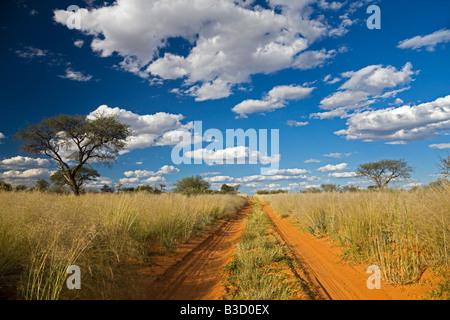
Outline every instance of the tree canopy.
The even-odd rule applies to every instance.
[[[77,178],[80,175],[79,170],[90,163],[95,162],[109,164],[116,160],[119,153],[126,145],[127,139],[131,133],[130,127],[117,121],[115,116],[108,116],[100,115],[94,118],[88,118],[78,115],[75,116],[63,115],[45,119],[36,125],[29,125],[17,133],[15,138],[22,142],[22,150],[32,155],[46,155],[55,163],[75,195],[79,195],[80,187]]]
[[[406,161],[402,159],[398,160],[391,160],[387,159],[385,160],[381,160],[376,162],[372,162],[359,165],[358,169],[356,171],[356,177],[362,177],[367,178],[373,181],[376,185],[376,189],[384,189],[392,180],[406,179],[410,178],[410,174],[413,172],[413,168],[408,165]]]
[[[3,181],[0,181],[0,191],[12,191],[12,185]]]
[[[81,167],[77,172],[75,176],[75,182],[79,190],[89,181],[92,181],[101,176],[100,175],[97,170],[87,167]],[[53,173],[50,177],[50,181],[57,187],[67,186],[71,187],[69,183],[61,170],[56,171],[58,172]]]
[[[450,177],[450,156],[448,153],[446,158],[440,158],[438,165],[440,172],[441,175],[446,179]]]
[[[203,193],[207,191],[210,187],[210,184],[206,181],[203,180],[201,176],[194,176],[190,177],[187,177],[177,181],[174,185],[174,192],[181,193],[189,193],[187,194],[196,193]]]
[[[38,179],[36,183],[34,188],[36,189],[34,190],[43,191],[41,192],[48,191],[46,190],[50,187],[50,183],[47,181],[43,179]]]
[[[338,185],[334,184],[321,184],[321,189],[325,192],[338,192],[340,191],[340,187]]]

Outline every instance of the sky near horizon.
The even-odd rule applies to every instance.
[[[33,157],[23,153],[13,135],[28,123],[39,123],[43,118],[64,114],[92,117],[101,112],[115,115],[133,129],[131,140],[111,168],[93,165],[102,175],[90,188],[121,183],[126,187],[165,184],[169,190],[176,181],[187,176],[200,175],[218,190],[222,184],[241,184],[241,192],[252,193],[260,189],[298,191],[328,183],[366,187],[372,183],[355,177],[354,173],[359,164],[384,159],[405,159],[414,169],[411,179],[393,184],[405,188],[428,183],[439,178],[437,164],[450,150],[450,2],[442,0],[420,1],[240,0],[181,0],[53,1],[9,0],[1,2],[0,21],[1,57],[0,103],[2,114],[0,121],[0,179],[13,184],[33,185],[37,179],[47,179],[56,168],[45,156]],[[204,161],[200,164],[178,164],[173,161],[174,138],[189,133],[201,150],[212,142],[202,133],[213,128],[226,135],[226,129],[279,131],[279,154],[267,154],[276,161],[279,170],[267,175],[260,174],[263,164],[212,164]],[[226,146],[200,154],[213,160],[237,149],[244,155],[261,153],[248,145]],[[372,4],[380,7],[381,29],[369,29],[366,22],[373,13],[366,11]],[[194,124],[201,121],[203,132],[194,136]],[[193,151],[187,155],[194,160],[197,153]]]

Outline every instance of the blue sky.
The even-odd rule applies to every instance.
[[[117,115],[134,129],[132,142],[111,168],[96,166],[102,176],[91,188],[122,182],[126,186],[165,184],[169,187],[180,178],[200,174],[217,189],[222,183],[241,184],[241,191],[251,193],[259,189],[283,189],[296,191],[326,183],[367,186],[367,181],[353,177],[353,173],[359,164],[384,159],[405,159],[415,170],[411,179],[395,185],[408,187],[438,179],[437,161],[449,152],[450,116],[450,3],[444,0],[424,1],[371,1],[279,0],[257,1],[200,0],[184,1],[144,0],[114,1],[43,1],[18,0],[2,2],[0,14],[1,60],[0,101],[2,116],[0,120],[0,179],[16,184],[33,184],[38,178],[48,178],[55,167],[43,156],[36,159],[20,152],[20,145],[11,137],[27,123],[37,123],[44,117],[66,114],[94,115],[97,109]],[[224,133],[228,129],[279,129],[279,172],[271,176],[260,175],[261,164],[224,165],[174,164],[170,155],[175,144],[168,139],[184,130],[191,133],[193,121],[202,121],[204,130],[215,128]],[[366,11],[371,4],[381,8],[381,29],[369,29],[365,23],[370,16]],[[66,11],[71,4],[81,8],[77,13]],[[69,29],[78,20],[81,25]]]

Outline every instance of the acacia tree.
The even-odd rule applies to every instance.
[[[226,193],[236,192],[235,188],[232,186],[230,186],[226,184],[222,184],[221,189],[220,191]]]
[[[81,169],[93,161],[109,165],[115,161],[119,153],[126,145],[126,141],[131,133],[130,127],[117,121],[115,116],[109,116],[99,115],[94,118],[88,118],[78,115],[75,116],[63,115],[45,119],[36,125],[30,125],[26,128],[21,130],[16,134],[15,138],[23,143],[22,150],[32,155],[47,155],[57,166],[75,195],[80,195],[80,187],[77,178]]]
[[[82,189],[86,182],[95,180],[96,178],[101,177],[97,170],[87,167],[81,167],[78,171],[75,177],[75,182],[79,190]],[[53,173],[50,177],[51,182],[58,187],[68,186],[70,187],[69,183],[61,170],[56,171],[58,172]]]
[[[3,181],[0,181],[0,191],[12,191],[12,185]]]
[[[450,178],[450,156],[448,153],[446,158],[440,158],[438,165],[440,172],[440,173],[446,180],[449,176]]]
[[[340,188],[338,185],[332,184],[321,184],[321,189],[325,192],[337,192],[341,189]]]
[[[179,193],[185,193],[189,194],[202,193],[206,192],[210,187],[210,184],[202,179],[202,177],[198,176],[188,177],[182,179],[178,181],[174,184],[174,192]]]
[[[410,178],[411,171],[413,173],[413,168],[408,165],[404,159],[396,160],[390,160],[386,159],[380,161],[362,164],[358,168],[356,171],[356,177],[362,177],[367,178],[375,182],[377,189],[384,189],[392,180],[406,179]]]
[[[38,179],[36,183],[34,188],[39,191],[43,192],[47,191],[50,186],[50,183],[47,181],[43,179]]]

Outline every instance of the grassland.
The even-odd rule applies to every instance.
[[[450,186],[431,188],[413,190],[334,193],[310,193],[262,195],[257,196],[270,205],[283,217],[290,217],[304,231],[319,237],[329,236],[344,248],[342,258],[351,262],[365,262],[378,265],[381,269],[383,279],[394,285],[416,283],[426,270],[431,270],[441,278],[438,289],[431,293],[430,298],[449,298],[450,264],[449,256],[450,242]]]
[[[272,224],[259,203],[252,201],[252,210],[246,223],[246,228],[238,245],[236,251],[234,258],[226,267],[226,278],[224,283],[227,293],[227,299],[242,300],[284,300],[309,298],[314,295],[311,285],[305,281],[296,277],[292,271],[296,263],[290,254],[289,250],[282,243],[274,231]]]
[[[49,194],[37,192],[0,192],[0,299],[105,299],[138,298],[139,293],[133,283],[131,271],[127,264],[146,261],[156,254],[164,254],[174,249],[179,242],[185,241],[204,227],[236,213],[247,202],[244,197],[229,195],[201,195],[188,197],[176,194],[150,195],[146,193],[128,194],[89,194],[79,197]],[[66,272],[68,265],[78,265],[82,273],[82,290],[68,290],[65,285]]]

